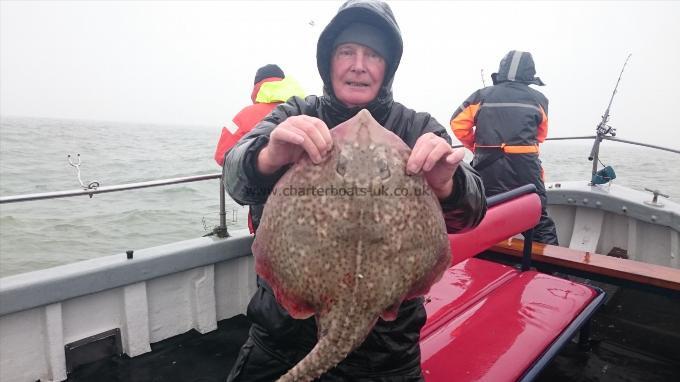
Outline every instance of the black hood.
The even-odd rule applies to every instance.
[[[498,73],[493,73],[491,76],[494,85],[503,82],[518,82],[528,84],[526,85],[532,84],[541,86],[545,85],[539,77],[535,77],[536,72],[534,62],[531,53],[518,51],[513,50],[506,54],[500,63]]]
[[[330,78],[330,62],[334,42],[339,33],[349,24],[359,22],[369,24],[384,32],[388,38],[390,58],[386,58],[387,64],[383,83],[376,99],[364,108],[368,109],[379,122],[385,108],[389,109],[392,102],[392,85],[395,73],[399,65],[403,50],[403,43],[399,27],[389,5],[381,1],[371,0],[349,0],[340,7],[337,14],[329,23],[320,35],[317,46],[317,66],[324,85],[324,95],[331,103],[334,108],[343,108],[342,104],[335,98]],[[348,109],[341,113],[350,117],[362,108],[356,108]]]

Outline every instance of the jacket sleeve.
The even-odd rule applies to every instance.
[[[265,118],[260,122],[248,133],[227,153],[223,168],[223,181],[227,191],[234,201],[242,205],[262,204],[266,201],[269,194],[278,180],[289,167],[285,166],[272,175],[264,175],[258,171],[256,161],[260,151],[269,141],[269,136],[275,127],[289,117],[304,114],[307,109],[307,101],[297,97],[293,97],[287,102],[279,105]]]
[[[537,129],[537,141],[542,144],[545,140],[547,136],[548,132],[548,124],[547,107],[545,110],[542,106],[540,107],[541,113],[541,121]]]
[[[476,116],[480,106],[480,102],[479,91],[476,91],[455,110],[450,121],[450,126],[454,134],[461,143],[467,148],[472,151],[474,150],[475,138],[475,132],[473,128],[475,125]]]
[[[242,134],[239,135],[240,128],[234,121],[230,121],[227,126],[223,126],[221,133],[216,149],[214,156],[215,161],[219,166],[223,166],[224,162],[224,157],[226,153],[239,139]]]
[[[464,162],[460,162],[459,166],[454,175],[453,179],[454,189],[450,197],[441,201],[442,208],[448,233],[459,233],[464,232],[477,226],[481,221],[485,215],[487,207],[483,184],[479,175],[470,165]]]
[[[475,227],[479,224],[485,215],[487,208],[485,193],[482,181],[478,173],[471,166],[466,163],[461,161],[453,176],[453,190],[451,195],[447,198],[440,201],[448,233],[458,233],[466,231]],[[451,139],[443,126],[433,118],[428,116],[425,126],[422,131],[421,135],[428,132],[432,132],[446,139],[450,145]]]

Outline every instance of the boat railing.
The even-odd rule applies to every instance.
[[[645,147],[657,149],[661,150],[675,153],[680,154],[680,150],[656,145],[622,139],[614,137],[605,136],[601,139],[612,141],[628,144]],[[594,139],[598,136],[576,136],[574,137],[560,137],[548,138],[545,140],[569,140],[590,139]]]
[[[52,199],[70,197],[88,195],[91,197],[96,194],[124,191],[144,188],[155,187],[217,179],[219,179],[220,186],[219,189],[220,195],[219,226],[215,227],[211,234],[215,234],[219,237],[227,237],[228,233],[226,223],[226,204],[224,183],[221,181],[222,177],[221,173],[208,174],[188,176],[173,178],[131,183],[108,186],[100,186],[88,188],[60,191],[17,195],[12,196],[0,197],[0,204],[23,202],[48,199]]]
[[[614,137],[606,136],[601,139],[608,140],[628,144],[657,149],[661,150],[675,153],[680,154],[680,150],[661,146],[638,142],[634,141],[626,140]],[[560,137],[556,137],[546,138],[547,141],[570,140],[579,140],[596,139],[598,136],[593,135],[589,136],[580,136]],[[459,148],[463,147],[463,145],[453,145],[454,148]]]
[[[593,140],[594,142],[587,160],[593,161],[590,185],[607,183],[615,177],[613,170],[609,165],[601,170],[598,170],[599,156],[600,144],[603,140],[607,140],[627,144],[655,149],[680,154],[680,150],[656,145],[617,138],[611,135],[605,135],[613,133],[600,133],[599,130],[597,135],[583,136],[555,137],[545,139],[549,141],[578,140]],[[657,195],[667,196],[656,190],[647,190],[655,193],[655,201]],[[458,148],[463,147],[463,145],[454,145],[453,148]]]
[[[220,206],[219,209],[219,226],[215,227],[209,235],[213,234],[219,237],[229,237],[226,222],[226,206],[224,182],[222,180],[222,173],[213,173],[211,174],[206,174],[156,180],[107,186],[101,186],[96,182],[90,183],[86,188],[78,175],[78,178],[83,188],[79,189],[51,192],[26,194],[10,196],[0,197],[0,204],[23,202],[48,199],[52,199],[87,195],[91,197],[96,194],[124,191],[145,188],[171,185],[183,183],[198,182],[208,180],[219,179]],[[667,151],[680,154],[680,150],[607,136],[603,136],[602,139],[651,148]],[[547,140],[564,140],[597,139],[597,136],[573,136],[571,137],[565,137],[547,138]],[[462,147],[462,145],[453,145],[454,148]],[[599,144],[596,150],[599,151]]]
[[[599,127],[595,136],[575,137],[562,137],[550,138],[546,140],[566,140],[589,139],[593,139],[594,140],[588,160],[593,162],[592,168],[590,185],[603,184],[608,182],[615,178],[613,169],[609,166],[605,166],[602,170],[598,170],[600,145],[603,140],[608,140],[628,144],[639,146],[652,148],[680,154],[680,150],[673,149],[639,142],[626,140],[614,137],[615,133],[611,127],[607,126],[608,128],[605,132]]]

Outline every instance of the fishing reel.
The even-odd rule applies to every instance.
[[[606,124],[608,117],[608,113],[603,116],[603,121],[598,124],[596,131],[597,135],[596,134],[595,140],[588,159],[590,161],[596,161],[599,153],[599,148],[600,144],[604,137],[608,135],[612,136],[612,137],[616,135],[616,129],[611,126]],[[593,173],[595,173],[596,169],[596,164],[594,164]]]
[[[616,129],[613,127],[604,123],[600,123],[597,127],[597,135],[600,136],[605,136],[607,135],[616,136]]]

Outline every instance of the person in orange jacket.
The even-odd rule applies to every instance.
[[[293,96],[304,97],[304,93],[298,84],[290,78],[286,78],[284,72],[277,64],[267,64],[257,70],[254,80],[254,85],[251,95],[253,104],[245,107],[238,113],[227,126],[223,127],[215,153],[214,158],[218,165],[223,166],[226,154],[237,142],[278,105],[286,101]],[[252,219],[252,213],[248,214],[248,224],[251,234],[255,231],[259,222]],[[263,209],[262,205],[250,206],[251,209]]]
[[[558,241],[555,224],[546,211],[547,199],[539,153],[539,144],[545,140],[548,130],[548,99],[540,92],[528,86],[530,85],[545,86],[542,80],[535,76],[536,72],[532,55],[528,52],[512,50],[501,60],[498,72],[492,74],[493,85],[478,90],[468,97],[454,113],[450,121],[452,131],[463,145],[474,153],[472,164],[482,177],[486,196],[492,196],[528,184],[535,184],[542,204],[542,215],[534,230],[533,240],[542,243],[557,245]]]

